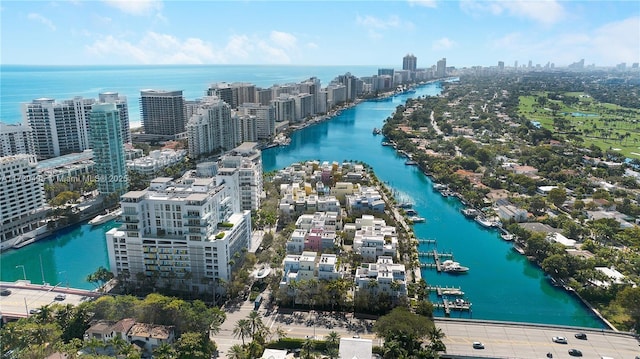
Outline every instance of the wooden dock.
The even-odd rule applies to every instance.
[[[428,291],[436,293],[438,297],[449,296],[460,296],[464,295],[464,292],[458,287],[450,287],[432,286],[428,286],[427,289]]]
[[[441,258],[449,258],[453,259],[453,253],[440,253],[435,249],[429,252],[419,252],[418,255],[420,257],[429,257],[434,258],[434,264],[430,263],[422,263],[420,267],[427,268],[433,268],[435,265],[437,272],[442,272],[442,267]]]
[[[435,244],[436,242],[436,240],[434,239],[419,239],[418,242],[420,244]]]
[[[442,303],[433,303],[434,307],[439,309],[443,309],[445,313],[445,316],[450,316],[451,311],[471,311],[471,303],[463,300],[450,301],[444,298]]]

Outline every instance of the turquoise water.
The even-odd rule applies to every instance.
[[[528,263],[525,258],[511,250],[509,243],[502,241],[496,233],[483,229],[460,214],[457,200],[443,198],[432,190],[431,181],[413,166],[404,166],[404,159],[396,155],[392,148],[381,146],[382,136],[372,136],[373,127],[380,128],[397,106],[404,103],[408,95],[401,95],[386,100],[365,102],[329,121],[309,127],[293,134],[289,147],[276,147],[263,152],[263,164],[266,171],[282,168],[294,162],[315,159],[330,161],[361,160],[371,165],[380,179],[386,182],[404,198],[411,198],[421,216],[428,220],[414,227],[419,238],[436,238],[438,251],[453,252],[456,260],[471,268],[469,274],[458,276],[439,274],[425,269],[422,274],[430,285],[460,286],[474,306],[472,312],[463,317],[594,327],[600,328],[604,325],[570,294],[549,285],[540,270]],[[203,93],[209,83],[220,81],[247,81],[262,86],[306,79],[314,75],[321,79],[324,86],[336,75],[350,71],[359,77],[377,72],[375,68],[320,67],[259,67],[243,66],[87,68],[10,68],[1,68],[2,121],[19,122],[19,103],[46,96],[63,100],[78,95],[95,98],[100,91],[116,91],[129,97],[131,119],[136,118],[137,98],[141,88],[183,89],[187,98]],[[104,233],[115,226],[114,221],[97,227],[83,224],[21,249],[2,253],[0,260],[0,279],[7,281],[22,279],[22,268],[17,266],[24,265],[28,280],[41,284],[43,271],[45,282],[89,289],[94,287],[84,279],[100,266],[108,266]],[[420,88],[413,96],[434,95],[441,91],[437,83]]]
[[[497,232],[484,229],[474,222],[465,218],[460,212],[461,205],[457,199],[443,197],[432,189],[431,180],[415,167],[404,165],[405,159],[396,154],[394,148],[382,146],[383,136],[372,136],[372,128],[380,128],[396,107],[405,102],[407,94],[383,101],[366,102],[346,111],[331,121],[312,126],[293,134],[291,144],[286,147],[277,147],[263,151],[263,164],[265,171],[283,168],[294,162],[316,159],[322,161],[361,160],[371,165],[379,179],[389,184],[403,200],[410,199],[421,216],[426,218],[426,223],[414,225],[414,231],[419,238],[436,239],[436,248],[442,252],[452,252],[456,261],[471,268],[468,274],[456,276],[423,269],[422,274],[428,284],[460,287],[465,293],[466,298],[473,303],[471,313],[452,313],[453,317],[542,323],[602,328],[603,324],[577,299],[563,290],[551,286],[541,271],[512,249],[510,243],[501,240]],[[441,91],[436,83],[420,88],[413,96],[434,95]],[[421,245],[421,252],[434,248],[429,245]]]
[[[95,227],[85,223],[62,230],[56,234],[17,250],[9,250],[1,254],[1,265],[0,280],[5,281],[12,281],[24,279],[21,265],[24,266],[26,278],[33,283],[40,284],[44,282],[53,285],[69,286],[82,289],[95,289],[94,285],[86,281],[86,277],[101,266],[108,268],[108,258],[105,237],[107,231],[117,226],[116,221],[111,221]]]

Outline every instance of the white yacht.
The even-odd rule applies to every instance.
[[[459,273],[465,273],[469,271],[469,267],[461,266],[459,262],[456,262],[452,260],[445,260],[442,264],[442,269],[444,272],[456,274]]]
[[[102,215],[98,215],[89,221],[88,223],[93,226],[105,223],[105,222],[118,218],[122,213],[122,209],[116,210]]]

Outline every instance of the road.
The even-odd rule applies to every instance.
[[[583,328],[578,328],[531,324],[436,318],[436,326],[442,329],[446,336],[443,341],[447,348],[446,358],[457,358],[470,357],[479,358],[546,358],[547,353],[552,353],[554,358],[569,358],[568,349],[575,348],[581,350],[585,359],[598,359],[602,356],[633,359],[640,354],[640,347],[637,339],[627,334]],[[259,311],[266,326],[274,333],[278,327],[286,333],[287,337],[300,338],[314,337],[322,340],[330,331],[335,331],[342,337],[350,337],[357,336],[361,338],[372,339],[375,346],[383,343],[371,330],[374,321],[354,318],[351,314],[335,314],[288,310],[277,311],[273,308],[267,308],[264,303]],[[218,345],[221,359],[225,357],[230,347],[235,344],[242,344],[241,340],[233,337],[233,329],[237,320],[246,318],[253,309],[253,302],[247,300],[225,308],[227,319],[218,334],[211,337]],[[557,344],[552,341],[553,336],[565,336],[569,344]],[[472,344],[475,340],[485,344],[485,350],[472,349]],[[575,339],[574,334],[578,332],[587,333],[587,340]],[[277,339],[274,334],[271,339]]]

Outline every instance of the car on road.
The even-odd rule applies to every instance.
[[[57,301],[62,301],[66,299],[66,294],[57,294],[54,299]]]
[[[473,342],[472,347],[475,349],[483,349],[485,348],[483,343],[479,342]]]
[[[578,339],[585,340],[587,339],[587,335],[584,333],[577,333],[573,336]]]
[[[568,352],[569,355],[573,356],[580,357],[582,356],[582,352],[580,350],[576,349],[569,349]]]
[[[565,337],[559,336],[554,336],[552,339],[553,342],[561,344],[567,344],[567,339]]]
[[[0,288],[0,295],[3,296],[7,296],[11,294],[12,293],[11,290],[10,290],[6,288],[2,288],[1,290]]]

